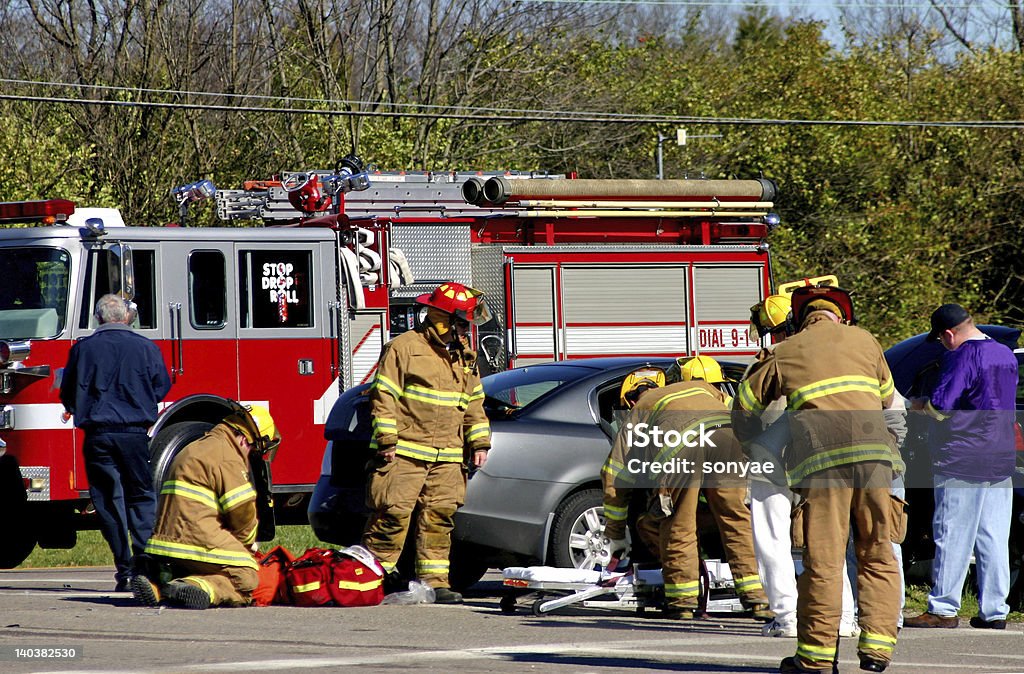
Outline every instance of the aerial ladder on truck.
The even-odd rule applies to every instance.
[[[347,230],[340,256],[353,281],[348,288],[350,314],[384,312],[381,334],[369,341],[377,345],[415,323],[412,298],[449,279],[482,289],[499,310],[497,324],[485,327],[475,336],[492,371],[532,360],[587,355],[579,346],[589,339],[597,339],[593,355],[618,352],[605,347],[612,336],[587,314],[579,323],[595,323],[590,335],[571,335],[572,326],[556,325],[554,318],[540,326],[522,326],[526,333],[537,328],[556,332],[545,348],[535,345],[524,360],[516,342],[515,306],[522,294],[514,290],[516,258],[532,264],[543,246],[547,264],[557,266],[556,281],[583,275],[573,264],[619,264],[624,273],[654,264],[655,257],[688,248],[710,264],[716,251],[722,263],[758,257],[765,273],[733,281],[756,290],[748,293],[752,304],[772,283],[766,234],[780,222],[772,210],[777,189],[771,180],[661,180],[585,179],[533,172],[367,172],[359,187],[321,200],[316,195],[317,184],[331,188],[337,180],[329,170],[287,173],[272,181],[246,181],[241,189],[217,191],[217,214],[223,220],[260,219],[271,225],[329,226]],[[757,351],[755,346],[732,337],[734,329],[719,322],[702,333],[678,335],[688,352],[721,348]],[[344,387],[366,380],[370,373],[362,361]],[[357,325],[353,344],[367,343],[367,329]],[[553,313],[572,312],[563,293]],[[539,276],[524,266],[524,286]],[[675,323],[695,324],[698,317],[692,314]],[[622,257],[612,257],[610,246],[622,246]],[[681,303],[695,304],[697,299],[680,295]],[[704,317],[716,313],[704,308]]]

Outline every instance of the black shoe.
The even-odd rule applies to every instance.
[[[451,588],[434,588],[435,598],[434,603],[439,604],[463,604],[463,598],[461,594],[450,589]]]
[[[131,583],[132,577],[127,577],[117,580],[114,591],[115,592],[126,592],[130,591],[131,587]]]
[[[188,609],[200,610],[209,608],[211,604],[211,599],[209,594],[198,586],[176,579],[163,588],[163,593],[168,603],[178,605]]]
[[[884,672],[888,665],[888,662],[873,659],[862,655],[860,658],[860,669],[865,671],[874,672]]]
[[[146,606],[155,607],[159,605],[161,600],[161,595],[159,589],[146,577],[142,575],[134,575],[130,580],[132,594],[136,601]]]
[[[970,619],[969,623],[971,627],[981,629],[987,629],[1004,630],[1006,627],[1006,619],[986,620],[983,619],[979,616],[975,616]]]

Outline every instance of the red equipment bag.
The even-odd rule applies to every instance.
[[[363,546],[352,546],[336,553],[336,558],[332,565],[331,594],[334,601],[338,606],[356,607],[361,606],[374,606],[380,604],[384,598],[383,585],[384,571],[374,556]]]
[[[259,584],[252,596],[255,606],[267,606],[271,604],[290,604],[288,586],[285,580],[285,572],[291,563],[295,560],[295,556],[287,549],[282,546],[276,546],[263,554],[257,553]]]
[[[328,604],[332,601],[331,590],[331,568],[337,554],[333,549],[310,548],[288,566],[285,574],[286,582],[291,598],[291,604],[298,606],[320,606]]]
[[[371,606],[380,604],[383,599],[383,582],[384,572],[374,556],[366,549],[360,546],[353,546],[340,551],[329,549],[311,548],[288,565],[285,572],[286,583],[293,606],[320,606],[333,604],[340,606]]]

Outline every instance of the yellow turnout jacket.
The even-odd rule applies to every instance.
[[[200,439],[189,444],[175,458],[160,491],[157,515],[154,531],[144,550],[150,554],[222,565],[259,569],[248,547],[255,541],[257,528],[256,492],[250,481],[248,462],[235,443],[233,429],[220,423]]]

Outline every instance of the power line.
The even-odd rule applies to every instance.
[[[546,111],[542,114],[474,113],[437,111],[433,112],[327,109],[261,106],[198,104],[178,102],[134,101],[0,94],[0,100],[75,105],[91,105],[127,108],[145,108],[215,112],[313,115],[332,117],[367,117],[445,119],[464,121],[510,123],[539,122],[603,124],[655,124],[678,125],[878,127],[954,128],[991,129],[1024,129],[1024,120],[842,120],[674,116],[660,115],[632,115],[592,112],[566,111]]]
[[[727,8],[732,7],[779,7],[783,8],[794,7],[833,7],[843,9],[966,9],[977,8],[977,5],[969,2],[958,3],[944,2],[902,2],[898,0],[886,1],[869,0],[864,2],[850,1],[827,2],[812,0],[777,0],[773,1],[757,0],[520,0],[540,4],[603,5],[619,5],[623,6],[644,5]]]
[[[287,104],[302,103],[307,104],[312,103],[337,107],[384,107],[396,109],[436,110],[448,113],[455,111],[470,113],[500,113],[504,115],[543,115],[562,114],[562,111],[524,108],[406,103],[380,101],[376,102],[359,100],[274,96],[259,94],[239,94],[189,90],[175,90],[59,82],[6,79],[0,78],[0,84],[34,85],[59,88],[75,88],[135,94],[159,94],[178,97],[203,97],[245,100],[255,100],[270,101]],[[631,120],[636,117],[624,113],[608,112],[584,112],[588,116],[614,118],[623,117]],[[661,118],[667,121],[676,121],[677,117],[658,115],[646,115],[647,120],[654,121]]]

